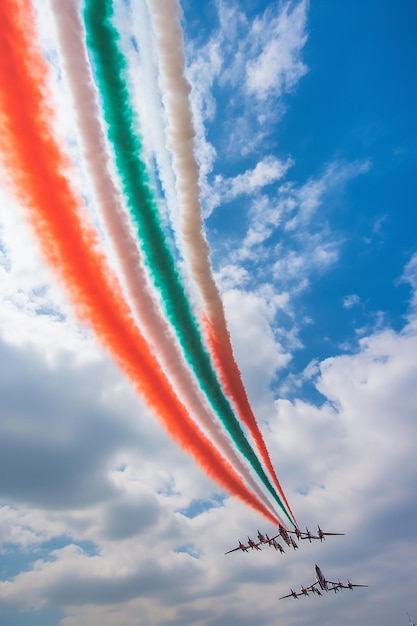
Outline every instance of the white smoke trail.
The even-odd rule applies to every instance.
[[[180,230],[186,258],[190,266],[191,273],[199,288],[210,319],[223,319],[225,326],[223,307],[213,276],[209,260],[209,247],[202,230],[203,226],[199,196],[199,166],[194,156],[195,138],[189,100],[190,86],[184,75],[185,63],[182,31],[179,20],[182,13],[178,0],[167,0],[163,2],[156,0],[147,0],[152,20],[159,63],[160,85],[167,121],[167,146],[172,155],[172,161],[176,178],[176,186],[180,209]]]
[[[166,201],[163,206],[159,206],[160,212],[165,218],[164,211],[168,205],[170,217],[178,215],[178,201],[170,154],[165,145],[165,125],[163,119],[164,111],[160,97],[157,78],[158,70],[153,50],[150,17],[145,0],[138,0],[133,7],[128,7],[123,3],[114,3],[114,22],[120,34],[119,45],[127,61],[128,69],[128,82],[130,91],[141,121],[141,131],[149,141],[158,170],[158,176]],[[134,38],[137,51],[133,50],[132,40]],[[140,69],[137,63],[140,57]]]
[[[135,239],[130,229],[119,192],[111,174],[111,165],[104,134],[100,121],[101,115],[96,91],[85,45],[85,33],[76,2],[64,2],[60,0],[50,0],[58,31],[58,42],[63,67],[74,103],[77,125],[85,166],[90,175],[95,196],[107,231],[114,245],[131,303],[137,320],[153,347],[154,352],[177,393],[192,416],[196,418],[224,456],[246,481],[256,495],[279,520],[278,514],[253,478],[248,468],[233,447],[214,414],[210,410],[200,389],[184,360],[177,340],[161,313],[148,280]]]

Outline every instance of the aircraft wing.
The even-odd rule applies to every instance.
[[[333,589],[334,587],[338,587],[340,588],[344,586],[340,581],[335,581],[327,580],[326,578],[326,583],[329,585],[333,585]]]
[[[313,533],[306,534],[308,533],[302,532],[301,531],[301,535],[300,539],[309,539],[307,540],[316,539],[320,539],[320,537],[312,534]]]
[[[224,553],[225,555],[239,550],[246,551],[247,551],[248,547],[246,545],[242,547],[240,546],[235,547],[235,548],[228,551]]]
[[[298,598],[298,597],[307,595],[307,593],[305,592],[311,591],[316,592],[315,587],[318,583],[316,580],[316,582],[306,587],[303,587],[301,592],[297,592],[296,594],[292,589],[290,593],[284,596],[279,598],[280,599],[284,599],[290,597]]]
[[[304,595],[301,592],[299,593],[292,592],[288,594],[279,598],[280,599],[284,599],[290,597],[298,598],[300,595]]]
[[[259,547],[262,543],[262,541],[260,540],[256,542],[248,536],[248,540],[247,547],[250,548],[255,549],[259,549]]]

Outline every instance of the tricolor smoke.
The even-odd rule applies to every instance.
[[[54,118],[47,99],[50,93],[48,67],[41,55],[35,29],[35,15],[29,0],[3,0],[0,6],[0,102],[3,131],[1,142],[4,166],[13,182],[16,194],[26,208],[46,257],[64,284],[79,316],[87,322],[177,442],[187,450],[220,486],[243,500],[275,523],[279,517],[251,475],[244,461],[248,461],[263,486],[291,522],[295,523],[281,489],[276,492],[248,441],[223,391],[163,234],[155,201],[149,186],[145,163],[141,158],[141,143],[134,131],[133,116],[123,75],[125,64],[117,44],[117,33],[108,21],[112,14],[110,2],[86,2],[86,36],[96,63],[94,68],[125,200],[136,227],[136,239],[131,234],[117,184],[113,181],[106,142],[101,129],[98,99],[82,39],[84,35],[76,3],[53,0],[66,72],[74,99],[86,173],[90,176],[103,219],[114,244],[132,311],[100,248],[97,234],[89,224],[79,196],[64,172],[71,172],[71,163],[62,150],[49,120]],[[147,281],[149,274],[162,296],[161,310]],[[116,110],[114,97],[124,96]],[[206,406],[203,392],[212,408]],[[265,463],[275,483],[274,474]],[[228,366],[223,359],[222,370]]]
[[[52,0],[51,4],[56,18],[61,53],[63,57],[63,68],[66,73],[73,97],[77,123],[86,168],[89,172],[102,217],[115,248],[126,283],[128,294],[136,319],[143,330],[169,379],[190,413],[199,422],[222,453],[239,472],[266,506],[270,506],[263,493],[238,455],[213,414],[207,407],[200,389],[185,363],[179,346],[159,308],[153,292],[149,287],[146,274],[142,264],[141,255],[125,218],[120,196],[110,173],[111,168],[105,140],[99,117],[98,97],[88,63],[81,17],[75,5],[71,3],[62,4],[61,0]]]

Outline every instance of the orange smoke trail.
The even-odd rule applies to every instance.
[[[270,521],[276,524],[278,520],[249,490],[230,465],[192,421],[185,408],[177,397],[144,338],[136,327],[129,309],[121,294],[121,289],[100,251],[96,232],[80,217],[81,203],[64,173],[70,166],[69,160],[62,152],[53,134],[49,121],[53,114],[46,101],[48,97],[48,69],[36,41],[34,12],[29,0],[1,0],[0,7],[0,113],[2,119],[2,134],[0,138],[3,163],[13,182],[15,193],[26,207],[45,256],[63,283],[79,317],[90,324],[97,336],[161,420],[172,437],[197,460],[209,476],[225,489],[265,516]]]

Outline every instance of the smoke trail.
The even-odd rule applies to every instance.
[[[49,93],[47,67],[35,40],[33,8],[28,0],[2,0],[0,8],[0,113],[2,120],[1,142],[3,163],[13,182],[16,195],[27,208],[30,220],[46,257],[63,283],[79,317],[90,324],[97,336],[161,420],[172,437],[189,452],[218,484],[276,523],[277,519],[246,487],[241,479],[193,422],[165,377],[145,340],[136,327],[130,311],[122,297],[120,288],[99,249],[96,233],[80,215],[81,205],[64,172],[70,168],[70,163],[59,147],[58,139],[54,138],[50,120],[54,116],[46,100]]]
[[[204,427],[210,438],[231,464],[245,479],[255,493],[267,506],[271,506],[234,449],[213,415],[206,405],[201,392],[184,361],[175,337],[161,314],[152,292],[149,288],[140,253],[126,221],[119,193],[111,176],[105,138],[99,119],[98,95],[92,77],[85,45],[83,25],[75,3],[62,4],[61,0],[50,0],[58,29],[59,46],[63,57],[63,65],[73,97],[76,119],[86,168],[89,172],[99,207],[119,260],[134,313],[146,335],[153,345],[155,353],[167,375],[191,415],[195,416]]]
[[[212,272],[209,256],[209,247],[202,231],[203,226],[199,196],[199,167],[194,155],[194,141],[195,137],[189,100],[190,86],[185,76],[185,61],[182,30],[179,20],[182,14],[178,0],[148,0],[158,53],[160,73],[160,84],[163,94],[162,98],[168,120],[167,129],[167,144],[172,154],[172,160],[177,182],[177,191],[180,207],[180,230],[183,238],[185,258],[189,263],[192,275],[199,288],[209,322],[206,326],[209,340],[224,386],[236,405],[240,418],[247,426],[278,490],[288,509],[292,513],[284,493],[276,475],[265,444],[249,402],[233,352],[222,303]]]
[[[98,3],[93,0],[87,0],[84,9],[88,45],[94,57],[96,75],[100,90],[109,139],[115,148],[115,158],[128,204],[148,266],[155,284],[161,295],[166,314],[175,329],[187,360],[199,381],[206,396],[240,451],[247,459],[267,489],[288,517],[292,521],[275,489],[271,484],[258,458],[247,441],[211,365],[210,358],[203,345],[202,338],[193,316],[164,237],[153,197],[149,188],[145,165],[139,157],[142,151],[141,141],[133,131],[135,118],[129,102],[129,93],[124,78],[126,68],[124,59],[118,47],[118,34],[111,22],[112,14],[111,0]]]

